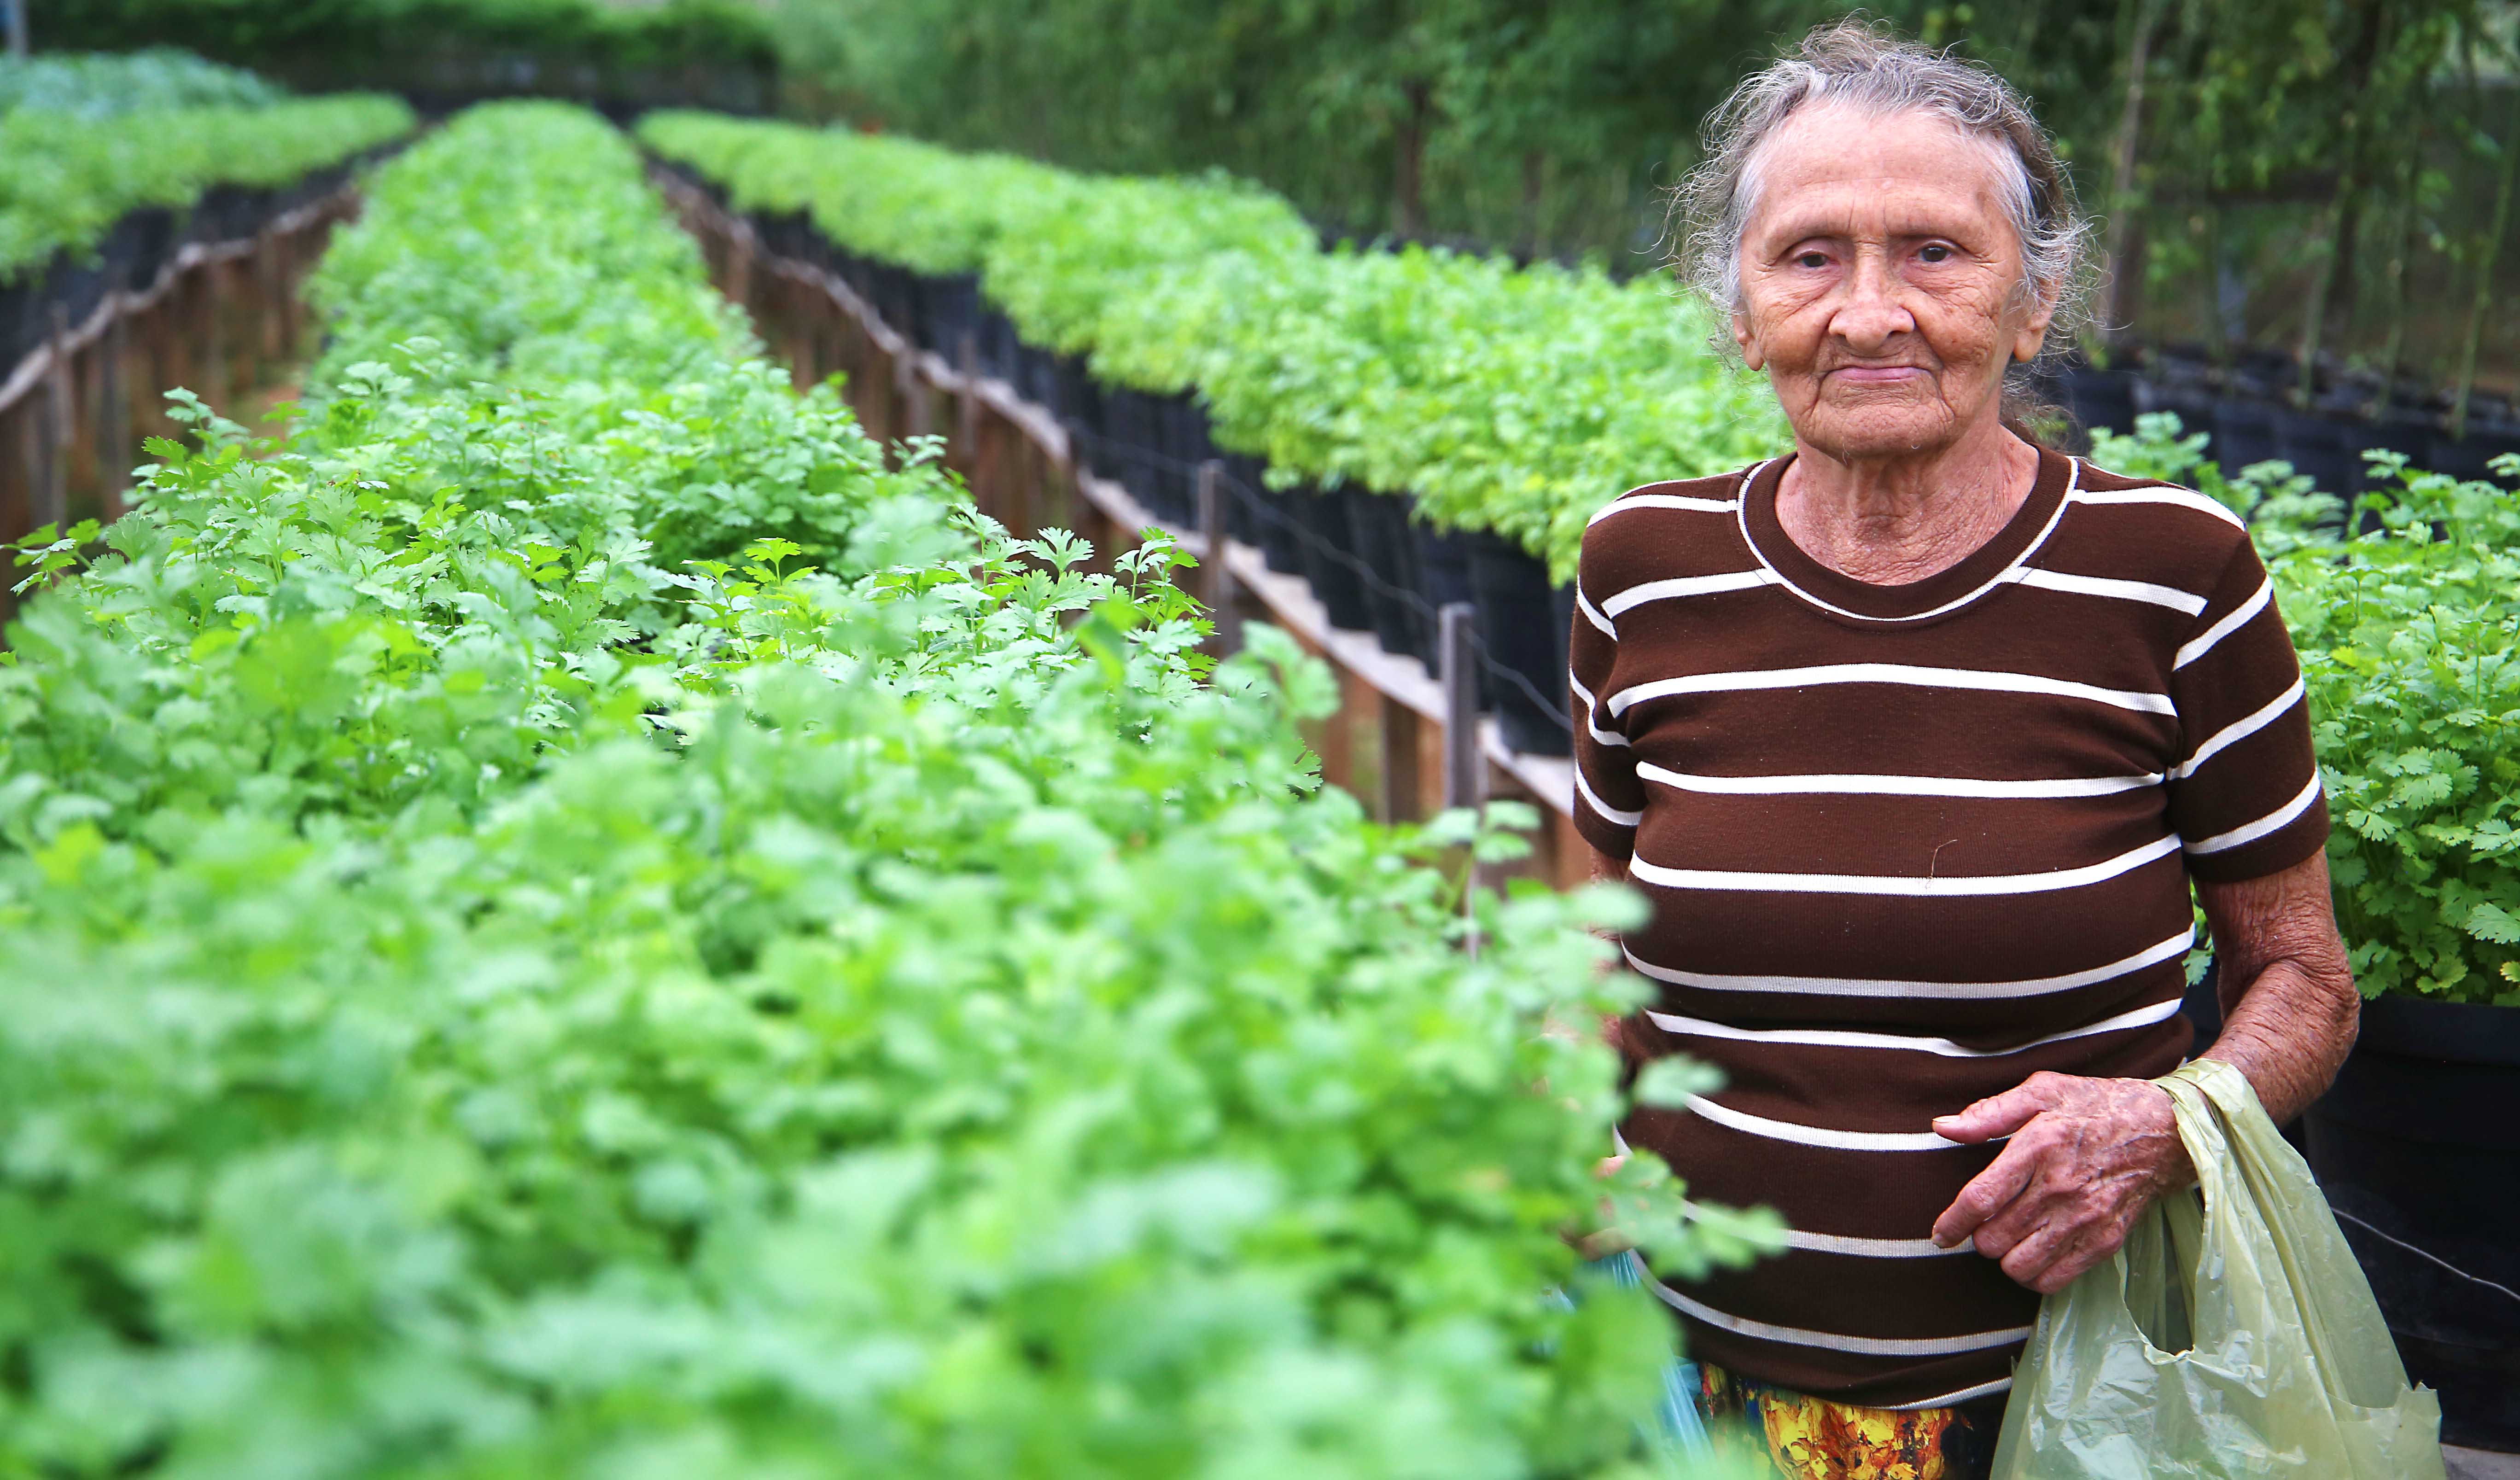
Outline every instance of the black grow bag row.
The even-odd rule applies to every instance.
[[[2152,375],[2070,366],[2042,381],[2040,390],[2069,414],[2077,428],[2131,430],[2138,414],[2176,412],[2185,432],[2210,432],[2207,453],[2228,475],[2256,463],[2280,460],[2313,478],[2318,489],[2350,498],[2371,489],[2362,454],[2370,449],[2401,452],[2417,468],[2470,479],[2488,478],[2491,459],[2504,452],[2520,452],[2520,421],[2498,404],[2481,401],[2472,407],[2464,436],[2454,436],[2440,416],[2415,407],[2391,405],[2366,413],[2352,391],[2340,391],[2310,407],[2295,406],[2265,382],[2220,383],[2202,366],[2167,357]]]
[[[335,193],[360,166],[399,146],[385,145],[306,175],[292,185],[276,189],[213,186],[185,211],[163,206],[141,207],[125,214],[87,251],[61,249],[46,263],[0,284],[0,377],[48,341],[57,306],[69,327],[83,324],[111,292],[147,291],[183,246],[226,243],[252,237],[277,218]]]
[[[1057,418],[1097,470],[1118,481],[1157,519],[1180,528],[1196,523],[1196,467],[1219,459],[1239,495],[1228,498],[1230,530],[1261,550],[1270,569],[1304,577],[1334,626],[1373,634],[1385,650],[1416,657],[1432,672],[1440,662],[1434,613],[1451,603],[1469,602],[1475,609],[1474,629],[1488,662],[1478,665],[1481,704],[1496,714],[1508,746],[1527,754],[1565,755],[1572,750],[1564,701],[1573,590],[1550,583],[1546,564],[1512,542],[1489,533],[1440,532],[1412,516],[1412,498],[1347,487],[1268,489],[1260,460],[1218,449],[1205,406],[1192,394],[1160,395],[1097,381],[1082,359],[1026,342],[1006,315],[979,292],[975,275],[933,276],[847,251],[829,241],[802,212],[755,214],[747,218],[766,250],[831,270],[911,342],[960,365],[967,350],[978,367]],[[670,162],[666,167],[724,203],[724,192]]]

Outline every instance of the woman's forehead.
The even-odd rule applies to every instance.
[[[1749,227],[1762,235],[1782,229],[1799,235],[1851,230],[1883,230],[1895,235],[1942,231],[1980,217],[2009,227],[2002,197],[2007,180],[2000,144],[1920,110],[1877,116],[1846,107],[1824,107],[1796,112],[1752,155],[1742,184],[1750,194]]]

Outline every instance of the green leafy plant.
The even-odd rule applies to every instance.
[[[2350,535],[2341,499],[2314,492],[2282,463],[2256,465],[2230,480],[2203,457],[2204,436],[2182,435],[2175,416],[2143,416],[2132,435],[2095,434],[2094,458],[2114,470],[2191,482],[2249,517],[2301,657],[2334,831],[2328,849],[2338,916],[2363,992],[2520,1006],[2520,841],[2513,799],[2520,791],[2520,495],[2498,485],[2415,471],[2397,453],[2367,454],[2382,488],[2357,500]],[[2497,472],[2520,479],[2520,460],[2501,459]]]
[[[92,566],[79,531],[27,540],[37,585],[0,689],[0,1122],[13,1130],[0,1170],[0,1468],[58,1474],[516,1475],[843,1471],[872,1476],[1278,1474],[1640,1476],[1671,1325],[1649,1300],[1585,1279],[1565,1235],[1611,1221],[1675,1272],[1747,1258],[1774,1239],[1771,1219],[1683,1224],[1677,1188],[1649,1156],[1593,1174],[1624,1099],[1606,1048],[1546,1027],[1628,1005],[1587,925],[1629,917],[1624,895],[1467,894],[1446,858],[1516,846],[1466,813],[1386,830],[1320,781],[1291,722],[1330,702],[1328,676],[1274,633],[1220,668],[1161,541],[1091,573],[1073,536],[1015,542],[975,515],[930,461],[891,469],[826,386],[797,397],[719,301],[619,136],[590,115],[539,104],[473,111],[385,166],[317,280],[335,338],[290,437],[256,446],[199,403]]]
[[[41,267],[59,250],[91,251],[122,215],[144,206],[190,207],[213,185],[278,187],[409,133],[416,121],[408,106],[395,99],[360,94],[269,104],[148,110],[101,117],[29,109],[0,112],[0,286]]]

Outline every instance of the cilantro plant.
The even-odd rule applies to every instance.
[[[2183,435],[2174,415],[2142,416],[2133,435],[2095,434],[2094,460],[2117,471],[2182,481],[2218,497],[2249,519],[2300,653],[2334,830],[2328,849],[2338,917],[2363,993],[2520,1006],[2520,841],[2513,798],[2520,788],[2520,494],[2495,484],[2413,471],[2398,453],[2367,454],[2380,489],[2357,499],[2349,537],[2344,500],[2315,491],[2284,463],[2258,464],[2229,478],[2203,457],[2204,435]],[[2520,479],[2520,461],[2502,459],[2497,471]]]
[[[1640,1476],[1672,1326],[1650,1300],[1584,1279],[1566,1236],[1610,1222],[1678,1278],[1769,1241],[1763,1219],[1684,1220],[1677,1189],[1650,1157],[1594,1176],[1624,1097],[1606,1048],[1551,1026],[1629,1005],[1586,925],[1623,918],[1624,896],[1464,895],[1443,859],[1516,845],[1457,813],[1423,829],[1380,830],[1320,781],[1291,722],[1330,703],[1328,676],[1269,631],[1220,668],[1160,539],[1091,574],[1072,536],[1011,541],[923,458],[892,470],[829,391],[788,393],[646,188],[627,143],[588,113],[514,104],[466,113],[384,168],[319,279],[334,340],[292,434],[256,448],[200,405],[92,565],[87,529],[29,539],[33,596],[0,685],[0,1468],[13,1473],[452,1477],[836,1472],[872,1476]]]

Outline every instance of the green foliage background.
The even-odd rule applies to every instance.
[[[1006,150],[1075,167],[1137,173],[1225,168],[1270,185],[1338,231],[1476,242],[1528,254],[1598,254],[1622,273],[1651,269],[1664,219],[1661,191],[1693,161],[1699,122],[1742,74],[1846,5],[1798,0],[777,0],[790,101],[809,112],[969,148]],[[2086,203],[2119,224],[2107,243],[2126,286],[2110,316],[2140,338],[2195,340],[2226,360],[2258,349],[2339,351],[2374,371],[2457,381],[2472,309],[2494,376],[2512,378],[2520,328],[2496,202],[2520,123],[2510,0],[1887,0],[1862,9],[1923,41],[1992,65],[2027,92],[2063,148]]]

